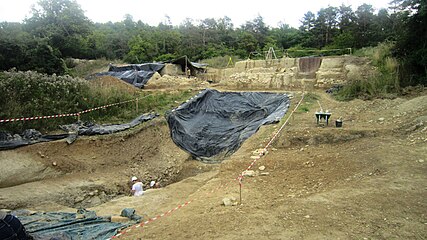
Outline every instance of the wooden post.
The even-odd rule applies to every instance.
[[[189,77],[188,74],[188,68],[187,63],[188,59],[187,61],[187,56],[185,56],[185,76],[188,77]]]
[[[239,179],[239,184],[240,198],[240,205],[242,205],[242,175]]]
[[[136,113],[140,112],[138,111],[139,109],[138,103],[139,99],[137,97],[136,102]]]

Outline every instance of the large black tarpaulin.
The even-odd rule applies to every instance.
[[[261,125],[277,122],[284,116],[288,109],[290,101],[286,94],[259,92],[221,92],[214,90],[206,89],[195,97],[170,112],[166,116],[173,141],[180,147],[191,154],[195,158],[207,161],[215,161],[236,151],[244,141],[257,131]]]
[[[41,142],[46,142],[63,139],[68,137],[68,134],[50,135],[43,135],[38,131],[34,129],[27,129],[21,134],[15,134],[13,135],[9,133],[4,132],[0,132],[0,150],[4,150],[17,148],[23,146],[29,145]]]
[[[110,65],[108,72],[97,73],[97,76],[112,76],[120,79],[139,88],[143,88],[148,81],[154,74],[155,72],[159,72],[165,65],[162,63],[147,63],[143,64],[134,64],[123,66],[116,66]]]
[[[204,73],[206,70],[207,64],[204,64],[192,62],[189,60],[187,56],[183,56],[166,63],[171,63],[173,64],[180,65],[183,72],[185,72],[187,67],[190,71],[192,76],[194,76],[198,74],[199,73]]]

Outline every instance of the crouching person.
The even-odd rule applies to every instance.
[[[140,182],[136,176],[133,176],[131,179],[132,183],[133,183],[131,191],[132,191],[133,196],[142,196],[144,193],[143,189],[143,185],[142,182]]]

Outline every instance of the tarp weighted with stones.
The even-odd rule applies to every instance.
[[[119,230],[129,226],[138,222],[130,219],[128,223],[112,223],[108,217],[98,217],[95,212],[83,209],[79,209],[77,213],[55,212],[38,213],[30,214],[24,210],[22,211],[12,212],[12,214],[17,216],[22,223],[29,234],[37,240],[49,240],[53,239],[60,240],[73,240],[94,239],[104,240],[113,237]]]
[[[170,112],[166,115],[173,141],[180,147],[191,154],[194,157],[206,161],[215,161],[236,151],[244,141],[257,131],[261,125],[277,122],[284,116],[288,109],[290,101],[286,94],[258,92],[220,92],[215,90],[207,89],[198,95]]]

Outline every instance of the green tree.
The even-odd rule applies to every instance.
[[[291,27],[287,24],[280,22],[278,28],[274,28],[269,31],[269,37],[275,39],[277,46],[278,49],[287,49],[298,44],[300,41],[298,33],[299,33],[297,29]]]
[[[4,22],[0,24],[0,70],[8,70],[12,68],[25,71],[28,70],[36,70],[43,73],[55,74],[64,74],[66,69],[63,61],[61,58],[61,54],[58,50],[53,48],[46,39],[32,37],[31,35],[23,30],[22,24],[18,23],[8,23]]]
[[[362,5],[358,7],[355,13],[356,17],[356,32],[355,30],[356,40],[357,44],[356,47],[361,47],[374,45],[378,42],[374,41],[373,42],[375,32],[374,23],[374,10],[372,6],[373,5],[363,4]]]
[[[190,59],[194,59],[198,58],[198,57],[203,50],[203,41],[202,37],[203,35],[201,30],[195,25],[193,24],[194,20],[190,18],[188,18],[183,21],[179,27],[179,32],[180,32],[182,36],[181,45],[178,51],[179,55],[187,55]]]
[[[91,26],[92,24],[85,15],[79,4],[74,0],[39,0],[36,5],[32,8],[32,16],[25,20],[27,30],[36,37],[48,39],[51,46],[57,49],[66,57],[84,57],[85,50],[88,48],[84,40],[91,32]]]
[[[331,43],[333,38],[336,33],[337,28],[338,24],[337,17],[338,13],[337,12],[337,8],[329,6],[328,8],[323,8],[319,10],[315,25],[315,27],[317,34],[319,40],[317,44],[317,47],[323,47]]]
[[[301,24],[299,28],[301,37],[302,40],[301,45],[305,47],[312,47],[316,44],[316,40],[314,30],[316,21],[316,17],[314,13],[310,11],[308,11],[308,12],[304,14],[303,18],[300,20]]]
[[[138,63],[151,62],[157,54],[157,47],[156,45],[150,37],[150,34],[141,34],[136,36],[129,41],[129,46],[130,50],[125,59],[126,61],[134,63]]]
[[[347,6],[343,4],[337,8],[338,31],[339,31],[334,39],[333,44],[332,42],[331,47],[338,48],[354,48],[356,45],[355,30],[356,32],[356,18],[355,14],[350,6]]]
[[[14,23],[2,22],[0,25],[0,70],[8,70],[15,67],[20,69],[25,62],[25,53],[27,49],[27,44],[31,37],[27,33],[22,30],[22,24],[18,23]]]
[[[401,36],[397,39],[396,50],[396,54],[403,62],[403,66],[401,69],[402,77],[401,84],[405,86],[409,85],[422,84],[427,85],[427,2],[424,0],[395,0],[394,3],[398,4],[401,18],[404,23],[404,30],[398,35]]]
[[[252,34],[255,38],[257,42],[260,49],[264,48],[266,42],[266,38],[269,30],[268,26],[265,24],[262,16],[258,15],[256,18],[251,21],[247,21],[242,27],[242,29]]]
[[[248,57],[250,53],[257,51],[258,47],[258,43],[256,38],[255,37],[252,33],[245,31],[241,30],[239,31],[238,44],[238,49],[241,51],[238,51],[238,53],[239,57],[243,58],[247,58]]]
[[[390,15],[386,9],[380,9],[377,14],[374,20],[374,25],[376,40],[378,42],[382,42],[386,40],[394,40],[393,27],[393,20]]]
[[[355,26],[355,21],[356,17],[355,14],[352,9],[351,6],[347,6],[343,4],[337,9],[338,11],[338,26],[340,33],[346,32],[353,31]]]

